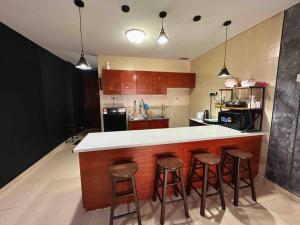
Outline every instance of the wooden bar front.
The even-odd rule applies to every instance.
[[[137,163],[139,168],[136,177],[137,188],[139,199],[150,199],[152,194],[153,183],[156,159],[155,155],[166,152],[173,152],[184,161],[184,173],[186,181],[187,177],[191,154],[191,151],[201,148],[206,148],[211,152],[220,155],[222,147],[234,145],[240,149],[247,151],[252,152],[253,156],[253,174],[256,176],[258,172],[260,153],[261,141],[261,136],[249,136],[251,137],[246,137],[222,139],[203,141],[191,142],[174,144],[158,145],[143,147],[120,149],[85,152],[79,153],[83,205],[86,210],[93,210],[110,206],[111,199],[111,180],[108,172],[108,168],[116,160],[127,159],[129,158],[133,160]]]

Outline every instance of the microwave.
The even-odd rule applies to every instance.
[[[237,111],[232,110],[228,111],[225,111],[219,112],[218,117],[218,123],[223,126],[234,129],[242,131],[247,129],[253,129],[254,127],[252,120],[254,117],[253,113],[248,111]]]

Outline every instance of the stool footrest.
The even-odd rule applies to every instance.
[[[208,197],[218,195],[221,193],[218,191],[217,192],[208,194],[205,195]],[[197,194],[202,198],[202,194],[199,192],[197,188],[195,188],[192,184],[192,187]]]
[[[177,180],[179,181],[168,183],[167,182],[167,186],[174,186],[176,184],[181,184],[181,180]],[[158,188],[163,186],[163,182],[164,183],[162,179],[160,177],[159,180],[160,182],[157,186]]]
[[[137,211],[133,211],[131,212],[130,212],[118,215],[114,216],[113,219],[116,219],[124,217],[128,215],[135,214],[136,212]]]
[[[134,195],[134,193],[132,189],[131,189],[127,191],[124,191],[116,193],[116,197],[118,198],[132,196]]]
[[[181,197],[181,199],[179,199],[179,200],[183,200],[183,194],[180,189],[176,186],[174,187],[178,190],[177,191]],[[162,204],[162,199],[158,190],[159,187],[158,186],[155,190],[159,199],[159,200]],[[167,205],[169,203],[167,202],[166,202]],[[178,201],[178,200],[174,200],[174,201]],[[172,201],[168,202],[171,203]]]
[[[175,202],[183,201],[183,198],[179,199],[173,200],[166,202],[166,204],[176,203]]]

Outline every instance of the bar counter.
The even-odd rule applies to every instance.
[[[191,151],[201,148],[205,148],[209,151],[214,153],[220,155],[222,146],[234,146],[253,153],[253,173],[257,176],[260,155],[261,139],[263,132],[249,133],[245,133],[217,125],[209,125],[211,126],[190,127],[144,130],[123,131],[113,132],[90,133],[74,148],[74,153],[78,153],[80,166],[83,205],[86,210],[92,210],[106,207],[110,205],[111,197],[111,181],[108,172],[108,168],[115,160],[131,159],[135,161],[139,167],[136,177],[137,188],[138,194],[140,199],[149,199],[152,193],[156,156],[158,154],[168,152],[173,152],[184,161],[184,171],[185,179],[187,179]]]

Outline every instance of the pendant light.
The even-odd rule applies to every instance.
[[[226,29],[226,34],[225,49],[224,60],[224,64],[219,74],[218,73],[218,77],[230,77],[231,75],[228,70],[226,66],[226,61],[227,51],[227,47],[228,31],[228,26],[231,25],[231,21],[225,21],[223,24],[224,27],[225,25]]]
[[[159,14],[159,16],[162,20],[162,26],[160,34],[157,40],[157,43],[161,45],[163,45],[169,43],[170,41],[167,36],[164,30],[163,24],[163,20],[167,15],[168,14],[164,11],[161,11]]]
[[[88,70],[92,69],[90,65],[86,59],[85,57],[83,44],[82,31],[82,27],[81,12],[81,8],[85,7],[84,6],[84,4],[83,0],[74,0],[75,5],[77,6],[79,10],[80,25],[80,29],[81,47],[81,55],[79,60],[75,67],[82,70]]]

